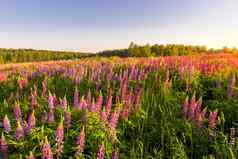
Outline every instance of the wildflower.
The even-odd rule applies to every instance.
[[[120,109],[121,108],[117,107],[112,114],[110,120],[109,124],[112,129],[115,129],[117,126],[118,121],[120,114]]]
[[[46,135],[44,143],[42,147],[42,159],[53,159],[53,154],[51,150],[51,147],[48,141],[47,137]]]
[[[210,112],[209,118],[208,122],[209,120],[209,127],[210,129],[214,129],[216,125],[217,117],[217,111],[213,111],[215,112]]]
[[[71,123],[72,117],[71,118],[71,113],[68,109],[68,111],[65,111],[64,114],[64,120],[65,118],[64,123],[66,128],[70,128],[71,127]]]
[[[142,88],[138,88],[140,89],[136,92],[135,99],[135,112],[138,112],[140,109],[140,105],[142,92]]]
[[[54,123],[55,119],[54,121],[54,111],[55,110],[51,109],[50,110],[48,113],[48,123],[50,124]]]
[[[118,151],[114,150],[112,153],[112,155],[111,159],[119,159]]]
[[[104,159],[104,155],[105,151],[104,145],[100,145],[98,150],[96,159]]]
[[[7,159],[8,157],[8,144],[3,133],[2,134],[0,142],[0,148],[3,159]]]
[[[103,97],[101,93],[100,94],[98,97],[96,105],[97,107],[97,111],[100,111],[102,108],[103,101]]]
[[[61,121],[58,126],[55,133],[56,138],[55,136],[56,146],[57,147],[56,152],[57,156],[61,156],[61,155],[63,152],[63,148],[64,144],[63,146],[64,140],[63,142],[64,138],[64,131],[63,122]]]
[[[183,115],[186,120],[187,116],[189,109],[189,101],[188,96],[187,96],[183,104]]]
[[[17,120],[22,121],[22,117],[21,110],[19,102],[15,102],[15,104],[13,110],[15,117],[16,121],[19,121]]]
[[[107,117],[108,117],[106,112],[105,111],[101,111],[100,116],[100,118],[102,122],[106,122],[107,121]]]
[[[32,151],[30,151],[29,156],[28,155],[27,159],[35,159],[34,155],[33,155]]]
[[[127,119],[129,115],[131,107],[131,97],[132,99],[131,91],[127,96],[125,102],[124,107],[122,111],[122,117],[123,119]]]
[[[91,96],[91,91],[89,90],[87,94],[86,101],[88,105],[91,104],[92,94]]]
[[[17,141],[24,137],[24,130],[21,125],[19,121],[17,121],[17,126],[15,134],[15,137]]]
[[[84,96],[82,96],[82,97],[79,104],[80,109],[83,110],[87,108],[87,103],[84,98]]]
[[[109,115],[111,110],[112,102],[112,93],[110,89],[109,94],[107,98],[106,105],[106,114]]]
[[[54,96],[50,93],[49,92],[48,103],[49,109],[54,109]]]
[[[7,115],[7,113],[4,117],[3,122],[3,127],[5,132],[9,133],[11,131],[11,127],[9,119]]]
[[[27,84],[28,80],[27,82],[27,79],[22,79],[24,78],[18,80],[18,85],[21,91],[22,89],[23,91],[23,89]]]
[[[60,99],[60,104],[63,110],[66,111],[67,107],[67,100],[65,95],[63,99]]]
[[[82,154],[84,149],[85,143],[85,136],[84,127],[83,127],[78,137],[77,138],[76,142],[77,146],[76,150],[77,148],[77,150],[75,154],[75,157],[80,157]]]
[[[34,110],[33,110],[28,119],[28,128],[29,132],[31,129],[35,128],[36,122],[36,120]]]
[[[47,94],[47,79],[45,78],[42,82],[42,95],[43,97],[47,97],[46,92]]]

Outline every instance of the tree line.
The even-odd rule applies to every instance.
[[[232,49],[225,47],[222,49],[209,49],[205,46],[181,45],[183,44],[169,44],[165,45],[161,44],[149,45],[150,44],[140,46],[132,42],[127,49],[107,50],[98,53],[99,56],[104,56],[108,57],[112,56],[129,57],[140,57],[159,56],[177,56],[188,55],[206,53],[216,53],[220,52],[229,53],[236,53],[238,52],[236,48],[232,48]]]
[[[0,48],[0,64],[9,63],[27,62],[40,61],[58,60],[69,59],[75,59],[90,56],[90,54],[88,53],[71,52],[57,51],[40,50],[26,49],[6,49],[2,48],[1,50]]]

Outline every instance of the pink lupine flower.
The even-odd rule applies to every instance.
[[[122,117],[123,119],[127,119],[129,115],[131,108],[131,97],[132,99],[131,91],[127,96],[126,98],[124,107],[122,111]]]
[[[87,103],[84,98],[84,96],[82,96],[82,97],[79,104],[80,110],[83,110],[87,108]]]
[[[41,149],[42,153],[42,159],[53,159],[53,154],[51,150],[51,147],[48,141],[47,137],[45,137],[45,139],[44,143],[42,147],[42,151]]]
[[[198,128],[202,128],[204,120],[205,120],[206,110],[205,108],[203,111],[197,112],[196,119],[196,124]]]
[[[78,108],[79,106],[79,93],[77,88],[76,86],[74,93],[74,97],[73,102],[74,108]]]
[[[54,109],[54,96],[50,93],[49,92],[48,103],[49,109]]]
[[[216,125],[217,119],[217,111],[213,111],[215,112],[210,112],[209,118],[208,122],[209,120],[209,127],[210,129],[214,129]]]
[[[110,118],[110,123],[109,124],[112,129],[115,129],[117,126],[118,121],[120,114],[120,109],[121,108],[117,107],[116,108],[112,114]]]
[[[50,124],[54,123],[55,119],[54,121],[54,111],[55,110],[51,109],[50,110],[48,113],[48,123]]]
[[[98,150],[96,159],[104,159],[104,155],[105,151],[104,145],[100,145]]]
[[[94,98],[91,104],[90,109],[92,112],[97,112],[97,105],[95,103]]]
[[[88,105],[91,104],[92,97],[90,89],[87,94],[86,101]]]
[[[2,134],[0,141],[0,148],[3,159],[7,159],[8,157],[8,144],[3,133]]]
[[[31,92],[31,106],[32,108],[38,105],[36,104],[38,103],[37,100],[37,94],[33,92]]]
[[[28,155],[27,159],[35,159],[34,155],[33,155],[32,151],[30,151],[29,156]]]
[[[13,110],[15,117],[16,121],[20,120],[19,121],[21,122],[22,121],[22,117],[21,110],[19,102],[16,102],[14,106]]]
[[[42,95],[43,97],[47,97],[47,79],[45,78],[42,82]]]
[[[112,153],[112,155],[111,159],[119,159],[118,151],[114,150]]]
[[[26,86],[28,82],[27,79],[22,79],[24,78],[18,80],[18,85],[21,91],[22,89],[23,91],[23,87],[24,89],[25,87]]]
[[[64,132],[63,121],[61,121],[58,126],[56,130],[55,134],[56,148],[57,146],[56,151],[57,156],[61,156],[62,152],[63,154],[64,140],[63,142],[64,138]]]
[[[197,108],[197,102],[196,104],[195,94],[194,94],[190,102],[190,107],[188,115],[188,119],[190,120],[194,120],[195,118],[195,112]]]
[[[67,108],[67,100],[65,95],[63,99],[60,99],[60,103],[61,107],[65,112]]]
[[[106,122],[107,121],[107,117],[108,117],[106,112],[105,111],[101,111],[100,114],[100,119],[102,122]]]
[[[135,112],[138,112],[140,109],[141,100],[142,92],[142,88],[138,88],[140,89],[136,92],[135,99]]]
[[[5,132],[9,133],[11,130],[11,125],[8,117],[7,114],[4,116],[3,123],[3,127]]]
[[[77,146],[76,150],[75,157],[80,157],[82,154],[84,150],[85,142],[85,136],[84,127],[83,127],[78,137],[77,138],[76,142]]]
[[[109,115],[111,110],[112,102],[112,92],[110,89],[109,94],[107,98],[106,105],[106,114]]]
[[[30,115],[28,119],[28,131],[30,131],[30,130],[35,128],[36,122],[36,120],[34,110],[33,110]]]
[[[17,141],[24,137],[24,130],[21,125],[19,121],[17,123],[16,133],[15,131],[15,137]]]
[[[101,111],[103,102],[103,97],[101,93],[100,94],[98,97],[96,105],[97,107],[97,111]]]
[[[71,113],[68,109],[68,111],[65,111],[64,114],[64,123],[66,128],[70,128],[71,126],[71,122],[72,118]]]

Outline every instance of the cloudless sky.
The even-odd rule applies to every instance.
[[[178,43],[198,45],[206,45],[210,47],[220,48],[224,46],[233,47],[238,47],[238,0],[0,0],[0,48],[25,48],[46,49],[61,50],[86,51],[98,51],[106,49],[122,48],[126,48],[132,40],[137,44],[171,43]]]

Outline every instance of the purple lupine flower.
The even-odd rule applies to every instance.
[[[104,155],[105,151],[104,145],[100,145],[98,150],[96,159],[104,159]]]
[[[17,120],[22,121],[22,117],[21,110],[19,102],[16,102],[14,106],[13,110],[15,117],[16,121],[19,121]]]
[[[48,123],[50,124],[54,123],[55,119],[54,118],[54,111],[55,110],[51,109],[50,110],[48,113]]]
[[[19,120],[18,122],[17,120],[17,126],[16,130],[15,135],[16,140],[18,141],[22,138],[24,137],[24,130],[21,125]]]
[[[42,82],[42,95],[43,97],[47,97],[47,79],[45,78]]]
[[[3,133],[2,134],[0,142],[0,148],[3,159],[7,159],[8,157],[8,144]]]
[[[67,108],[67,100],[65,95],[63,99],[60,99],[60,103],[61,107],[65,112]]]
[[[61,156],[62,152],[63,154],[64,140],[63,142],[64,138],[64,132],[63,121],[61,121],[58,126],[56,130],[55,134],[56,148],[57,146],[56,152],[57,156]]]
[[[73,102],[74,108],[78,108],[79,106],[79,92],[76,86],[74,93],[74,97]]]
[[[205,108],[203,111],[201,111],[197,112],[196,117],[196,124],[198,128],[202,128],[204,120],[205,120],[206,110]]]
[[[49,109],[54,109],[54,96],[50,93],[49,92],[48,103]]]
[[[126,98],[124,107],[122,111],[122,118],[124,119],[128,119],[129,113],[130,113],[131,105],[131,100],[132,96],[131,95],[131,91],[127,96]]]
[[[71,123],[72,119],[71,113],[68,109],[68,111],[65,111],[64,114],[64,123],[66,128],[70,128],[71,127]]]
[[[111,159],[119,159],[119,156],[118,151],[114,150],[112,153],[112,155]]]
[[[216,125],[217,119],[217,113],[219,112],[215,111],[214,112],[210,112],[209,119],[208,118],[209,123],[209,127],[210,129],[214,129]]]
[[[37,106],[37,97],[35,93],[33,92],[31,92],[31,106],[32,108],[36,106]]]
[[[141,100],[142,92],[142,88],[138,88],[140,89],[136,92],[135,99],[135,112],[138,112],[140,110]]]
[[[27,122],[28,128],[28,132],[32,130],[30,129],[34,129],[36,124],[36,120],[34,110],[33,110],[30,115],[28,119],[28,124]]]
[[[188,115],[188,119],[190,120],[194,120],[195,118],[195,112],[197,108],[197,106],[195,94],[194,94],[190,102],[190,107]]]
[[[51,150],[51,147],[48,141],[47,137],[46,135],[44,143],[42,147],[42,159],[53,159],[53,154]]]
[[[32,151],[30,151],[29,156],[28,155],[27,159],[35,159],[34,155],[33,155]]]
[[[100,94],[98,97],[96,105],[97,107],[97,111],[100,112],[102,108],[103,101],[103,97],[101,93]]]
[[[9,133],[11,130],[11,125],[8,117],[7,114],[4,116],[3,123],[3,127],[5,132]]]
[[[80,157],[82,154],[84,150],[85,142],[85,136],[84,127],[83,127],[78,137],[77,138],[76,142],[77,146],[76,150],[75,157]]]

